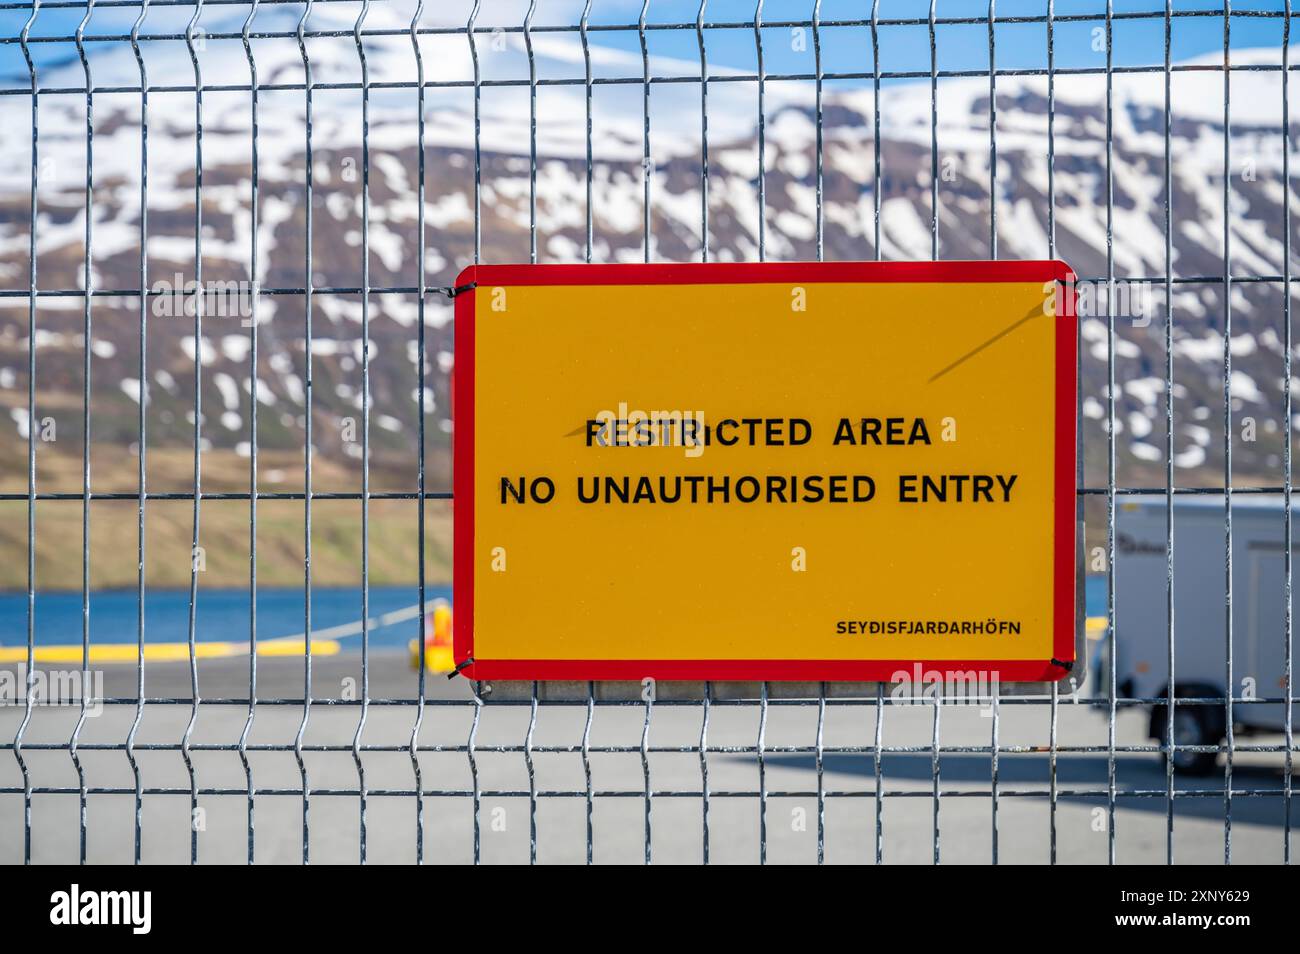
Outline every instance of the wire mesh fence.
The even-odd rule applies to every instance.
[[[3,710],[5,860],[806,861],[1290,860],[1293,809],[1291,223],[1290,2],[1208,9],[1044,3],[471,3],[456,11],[421,2],[4,2],[0,90],[8,173],[0,178],[0,386],[13,423],[0,480],[10,587],[0,657],[21,675]],[[477,262],[962,258],[1066,258],[1092,297],[1081,317],[1080,498],[1092,673],[1054,686],[1006,686],[958,700],[886,686],[782,684],[474,684],[429,672],[426,624],[449,579],[451,301],[458,269]],[[1241,499],[1266,506],[1279,575],[1261,584],[1239,529]],[[1127,628],[1118,591],[1138,556],[1158,561],[1145,608]],[[1180,587],[1224,595],[1216,630],[1178,614]],[[1174,548],[1184,500],[1214,507],[1215,533]],[[1215,679],[1151,681],[1148,672],[1179,673],[1182,653],[1215,655]],[[1154,500],[1157,537],[1133,548],[1125,514]],[[58,673],[80,680],[73,704],[48,707]],[[1125,658],[1125,639],[1160,652],[1136,664]],[[1179,770],[1200,755],[1209,777]]]

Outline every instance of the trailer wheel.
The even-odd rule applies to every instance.
[[[1206,775],[1215,772],[1217,761],[1217,752],[1196,752],[1183,750],[1181,746],[1207,746],[1218,745],[1225,733],[1223,713],[1215,708],[1201,705],[1175,705],[1174,724],[1174,742],[1177,749],[1173,763],[1176,771],[1191,775]],[[1164,705],[1153,708],[1150,725],[1150,736],[1161,743],[1165,743],[1167,711]],[[1222,694],[1212,686],[1183,685],[1176,688],[1175,697],[1209,697]],[[1162,753],[1163,760],[1168,760],[1168,753]]]
[[[1219,741],[1206,714],[1198,710],[1202,707],[1190,705],[1175,708],[1174,723],[1174,742],[1177,750],[1173,756],[1174,768],[1178,772],[1201,777],[1213,773],[1216,767],[1217,753],[1189,751],[1182,746],[1216,745]],[[1165,742],[1164,718],[1160,718],[1159,733],[1155,736],[1159,742]],[[1167,762],[1170,755],[1162,752],[1162,758]]]

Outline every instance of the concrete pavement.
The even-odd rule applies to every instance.
[[[540,862],[581,863],[586,857],[586,782],[581,750],[586,704],[540,706],[532,740],[536,812],[530,819],[528,767],[524,747],[530,706],[502,704],[505,686],[483,706],[475,743],[482,860],[526,863],[533,824]],[[417,708],[382,701],[415,698],[416,678],[403,653],[389,650],[370,654],[369,693],[363,751],[367,855],[370,862],[414,862],[416,855],[416,803],[409,743]],[[199,861],[242,864],[248,852],[248,781],[236,746],[247,719],[247,706],[219,702],[248,696],[247,659],[200,660],[201,705],[192,740],[197,784],[226,793],[200,796]],[[258,708],[249,737],[257,862],[298,863],[303,853],[302,799],[299,769],[293,751],[256,751],[258,745],[291,746],[302,722],[302,706],[275,703],[303,697],[303,661],[275,657],[258,661]],[[424,789],[440,792],[424,797],[424,857],[427,862],[468,862],[473,856],[473,783],[466,747],[475,712],[466,681],[430,674],[419,746]],[[189,777],[179,746],[191,713],[187,664],[157,663],[146,668],[146,696],[181,701],[146,705],[136,741],[144,788],[169,790],[143,796],[143,861],[184,863],[189,860]],[[672,688],[665,685],[652,712],[648,739],[649,753],[653,861],[698,863],[703,848],[701,786],[701,706],[665,704]],[[598,793],[592,816],[595,861],[642,863],[645,851],[645,772],[640,753],[645,706],[597,705],[589,743],[627,751],[591,753],[592,785]],[[304,739],[304,759],[311,787],[309,848],[312,863],[357,861],[361,810],[357,766],[351,751],[361,706],[313,704]],[[759,766],[751,748],[758,738],[759,706],[717,703],[711,707],[708,758],[710,862],[755,862],[759,856]],[[816,861],[818,833],[816,758],[811,752],[781,753],[780,748],[815,745],[817,707],[771,703],[765,733],[766,837],[769,863]],[[932,707],[886,705],[883,745],[918,750],[884,755],[881,831],[885,862],[930,863],[933,855]],[[76,862],[79,844],[78,777],[66,746],[79,715],[76,707],[36,707],[23,739],[32,785],[32,858],[38,862]],[[134,843],[134,776],[124,751],[87,748],[124,743],[135,715],[135,705],[108,705],[82,729],[80,754],[90,788],[124,789],[126,794],[91,794],[87,811],[87,849],[90,862],[131,862]],[[993,840],[992,764],[988,752],[941,753],[940,850],[944,863],[990,862]],[[824,756],[824,849],[827,862],[871,862],[875,852],[875,767],[870,752]],[[1058,755],[1057,857],[1061,863],[1104,863],[1107,858],[1107,755],[1093,752]],[[998,859],[1004,862],[1046,863],[1050,858],[1051,818],[1047,796],[1018,797],[1017,791],[1047,792],[1049,777],[1046,753],[1002,753],[998,766]],[[1166,832],[1165,774],[1157,755],[1133,753],[1117,755],[1116,851],[1119,862],[1164,863]],[[1203,780],[1178,777],[1178,788],[1205,792],[1175,801],[1174,861],[1220,863],[1224,855],[1222,775]],[[1281,862],[1283,834],[1282,798],[1235,795],[1231,809],[1234,862]],[[824,746],[871,746],[875,740],[875,706],[830,704],[824,722]],[[362,694],[359,653],[316,659],[312,696],[353,701]],[[1048,746],[1047,704],[1000,706],[1000,746]],[[988,747],[994,721],[975,707],[943,707],[940,726],[941,747]],[[1061,703],[1058,744],[1106,745],[1106,710]],[[1233,789],[1281,789],[1281,754],[1237,753]],[[23,860],[23,795],[0,793],[0,863]],[[135,666],[114,664],[103,669],[106,697],[134,697]],[[1118,745],[1143,744],[1144,713],[1122,710],[1116,726]],[[12,745],[0,750],[0,788],[20,790],[24,783]],[[23,718],[23,706],[0,706],[0,741],[11,743]]]

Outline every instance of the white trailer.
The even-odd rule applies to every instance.
[[[1232,718],[1237,731],[1283,731],[1286,711],[1284,704],[1242,701],[1286,697],[1285,512],[1280,496],[1237,495],[1232,504],[1232,651],[1231,686],[1227,667],[1226,530],[1223,497],[1177,497],[1173,507],[1173,575],[1174,699],[1234,695]],[[1165,496],[1144,496],[1117,501],[1115,549],[1115,638],[1106,640],[1108,647],[1117,647],[1116,681],[1120,697],[1157,698],[1166,696],[1169,685],[1169,625],[1167,591],[1167,513]],[[1174,704],[1174,745],[1218,745],[1226,734],[1226,705]],[[1293,599],[1295,627],[1300,625],[1300,552],[1300,497],[1292,508]],[[1195,773],[1214,770],[1217,755],[1212,752],[1176,751],[1175,767]],[[1153,705],[1149,724],[1150,736],[1162,742],[1166,739],[1167,705]]]

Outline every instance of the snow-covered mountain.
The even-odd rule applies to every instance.
[[[1224,274],[1223,73],[1174,73],[1172,158],[1175,463],[1180,484],[1213,483],[1222,478],[1223,285],[1187,280]],[[208,89],[203,100],[203,257],[205,282],[257,279],[265,289],[303,287],[305,263],[305,140],[302,90],[265,90],[259,96],[257,262],[251,263],[251,145],[249,92]],[[1047,80],[1028,76],[997,82],[997,177],[990,183],[988,78],[949,80],[939,84],[940,258],[988,258],[991,197],[996,196],[999,258],[1044,258],[1050,253]],[[136,435],[139,309],[140,95],[127,91],[94,96],[93,286],[124,293],[94,298],[92,383],[95,439],[128,444]],[[347,18],[322,5],[309,26],[340,34],[307,40],[313,75],[313,269],[316,288],[351,288],[361,284],[361,92],[361,67]],[[406,19],[378,5],[364,27],[396,32],[364,41],[370,84],[370,282],[379,288],[417,285],[417,105],[415,91],[384,86],[418,76]],[[249,333],[237,317],[208,316],[202,342],[194,342],[192,318],[151,316],[147,338],[150,447],[191,441],[193,362],[203,361],[204,436],[212,447],[247,452],[250,392]],[[447,286],[474,254],[473,64],[464,35],[421,37],[425,81],[459,84],[427,91],[425,118],[425,262],[427,283]],[[1297,202],[1282,179],[1281,80],[1276,70],[1233,74],[1229,223],[1232,275],[1239,280],[1281,275],[1284,204]],[[1164,276],[1164,76],[1123,73],[1113,78],[1113,259],[1117,279]],[[37,285],[48,290],[81,288],[84,253],[85,95],[82,68],[75,60],[41,69]],[[1104,77],[1071,75],[1056,81],[1054,155],[1056,252],[1086,279],[1107,275],[1106,87]],[[1280,282],[1242,280],[1231,291],[1236,479],[1278,484],[1283,418],[1283,300]],[[816,115],[812,83],[772,83],[764,107],[767,258],[808,259],[816,256]],[[824,253],[827,260],[875,258],[875,106],[872,89],[828,85],[824,97]],[[195,95],[155,89],[148,98],[148,283],[194,276]],[[593,262],[642,260],[643,118],[639,83],[596,85],[593,102]],[[756,84],[722,81],[709,86],[709,255],[714,260],[756,260],[760,216]],[[880,96],[880,254],[886,258],[930,258],[930,86],[888,82]],[[693,83],[661,83],[651,95],[652,258],[698,261],[701,245],[700,88]],[[1164,482],[1164,285],[1129,295],[1147,313],[1116,322],[1117,438],[1121,485]],[[581,84],[538,87],[537,248],[543,262],[582,261],[586,248],[585,90]],[[526,261],[529,253],[529,89],[524,85],[484,87],[481,98],[482,261]],[[369,296],[375,460],[409,459],[418,412],[415,296],[398,291]],[[302,443],[304,318],[301,295],[263,295],[259,307],[260,447],[292,449]],[[360,295],[316,293],[314,321],[315,432],[321,453],[358,454],[339,438],[338,422],[361,407]],[[83,301],[68,294],[38,299],[38,403],[79,446]],[[0,95],[0,288],[22,290],[27,282],[30,96]],[[1082,319],[1086,461],[1091,483],[1104,474],[1107,332],[1105,317]],[[0,297],[0,400],[13,419],[10,441],[26,436],[27,301]],[[452,362],[449,302],[432,294],[426,307],[431,441],[447,443],[447,372]],[[209,22],[199,61],[207,86],[247,84],[250,75],[236,20]],[[88,44],[95,87],[138,88],[139,69],[129,44]],[[291,39],[253,40],[260,84],[302,84],[302,59]],[[534,36],[539,79],[583,76],[583,56],[575,34]],[[527,62],[518,33],[479,39],[482,78],[527,80]],[[143,44],[150,84],[191,85],[194,71],[183,41]],[[592,44],[594,75],[640,77],[640,56]],[[254,32],[291,32],[299,13],[272,7],[258,13]],[[698,74],[699,62],[651,57],[654,74]],[[1234,51],[1233,64],[1276,63],[1278,51]]]

